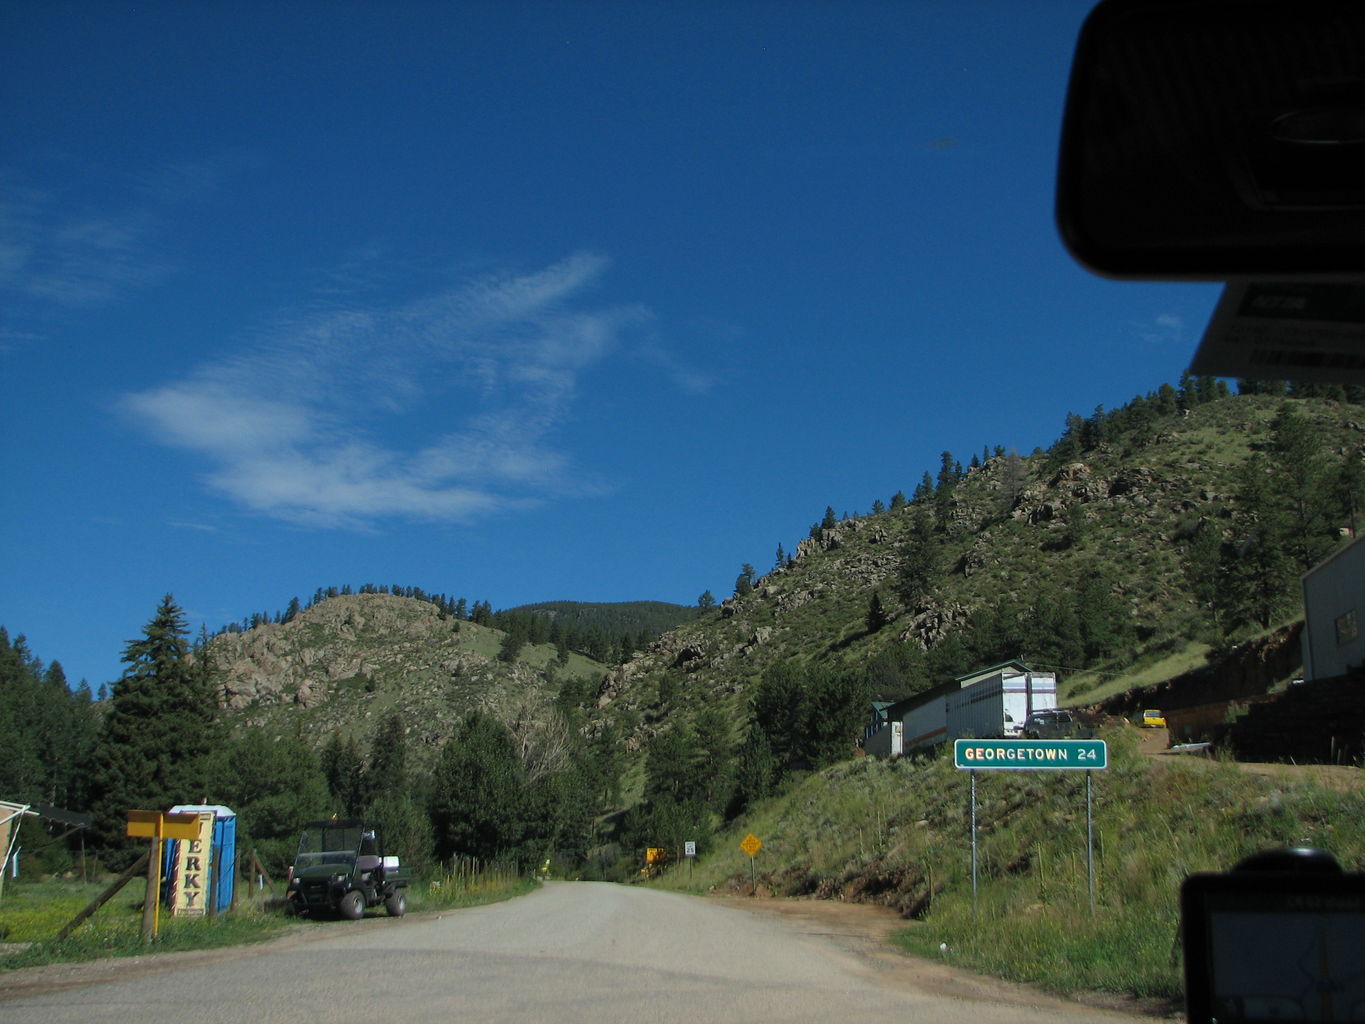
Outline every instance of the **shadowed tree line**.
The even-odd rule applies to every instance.
[[[125,835],[126,811],[200,802],[226,804],[238,814],[238,846],[256,850],[269,870],[282,872],[290,865],[301,822],[326,816],[369,816],[383,821],[397,853],[419,873],[439,860],[468,857],[532,866],[552,857],[571,864],[584,862],[605,802],[619,794],[617,738],[610,732],[591,742],[579,730],[590,694],[571,682],[553,705],[526,709],[510,724],[476,711],[462,719],[430,773],[418,773],[408,761],[407,725],[397,711],[384,715],[370,735],[333,733],[316,753],[301,734],[274,736],[257,727],[229,731],[212,697],[208,650],[189,644],[183,612],[167,594],[139,638],[126,645],[123,672],[106,701],[96,705],[86,686],[71,692],[57,663],[45,667],[29,653],[22,637],[13,642],[0,630],[0,733],[7,738],[7,756],[0,759],[0,797],[91,810],[95,822],[86,844],[109,868],[124,868],[141,849]]]
[[[332,598],[357,594],[383,594],[413,599],[434,605],[442,618],[498,629],[507,634],[501,657],[511,662],[524,645],[554,645],[564,660],[572,652],[606,664],[618,664],[626,661],[666,631],[692,616],[693,610],[661,602],[623,602],[615,604],[595,604],[579,602],[548,602],[495,612],[490,602],[455,598],[443,593],[430,593],[418,587],[366,583],[355,589],[349,585],[318,588],[306,604],[293,597],[283,611],[254,613],[221,628],[219,633],[241,633],[260,626],[288,623],[304,611]]]

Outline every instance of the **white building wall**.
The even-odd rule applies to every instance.
[[[1353,668],[1365,664],[1365,538],[1360,538],[1335,553],[1304,575],[1302,580],[1305,620],[1302,642],[1305,678],[1309,680],[1343,675]]]
[[[904,747],[907,752],[933,746],[946,741],[946,725],[945,698],[941,695],[911,710],[903,717],[904,731]]]
[[[899,721],[893,721],[886,724],[880,729],[866,738],[864,744],[864,751],[868,756],[891,757],[902,755],[902,735],[903,723]]]
[[[948,694],[946,705],[947,738],[1017,736],[1029,714],[1036,710],[1050,709],[1056,707],[1056,677],[1051,673],[1018,672],[1006,670],[979,680],[957,692]]]

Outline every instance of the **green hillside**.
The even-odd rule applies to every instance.
[[[989,455],[956,479],[926,487],[913,500],[815,529],[790,562],[774,569],[700,619],[675,629],[649,656],[615,670],[607,683],[610,705],[644,732],[657,731],[664,709],[688,718],[703,706],[726,706],[740,728],[755,685],[773,666],[798,664],[820,674],[864,672],[874,693],[910,694],[973,669],[1017,657],[1057,671],[1063,688],[1112,689],[1124,678],[1162,668],[1174,677],[1202,657],[1298,614],[1297,578],[1348,533],[1360,486],[1361,408],[1331,401],[1236,395],[1134,420],[1124,409],[1073,429],[1046,453]],[[1312,495],[1312,516],[1299,517],[1302,495]],[[647,709],[655,710],[653,726],[643,724]],[[869,621],[875,595],[881,615]]]

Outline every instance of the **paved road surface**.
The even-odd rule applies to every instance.
[[[979,1024],[1057,1021],[1061,1015],[1081,1020],[1140,1020],[1085,1007],[1062,1013],[1047,1001],[1026,1005],[951,998],[906,984],[828,937],[806,934],[777,919],[678,895],[608,884],[552,882],[531,895],[501,904],[422,918],[331,923],[298,941],[185,959],[145,958],[102,976],[105,980],[43,993],[25,992],[15,979],[0,975],[0,1024],[120,1021],[137,1024],[199,1020],[225,1024],[466,1022],[499,1021],[671,1024],[885,1021]]]

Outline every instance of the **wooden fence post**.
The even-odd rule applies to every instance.
[[[144,853],[112,884],[57,933],[55,939],[59,941],[66,938],[74,929],[91,916],[136,875],[142,870],[145,865],[148,854]]]

